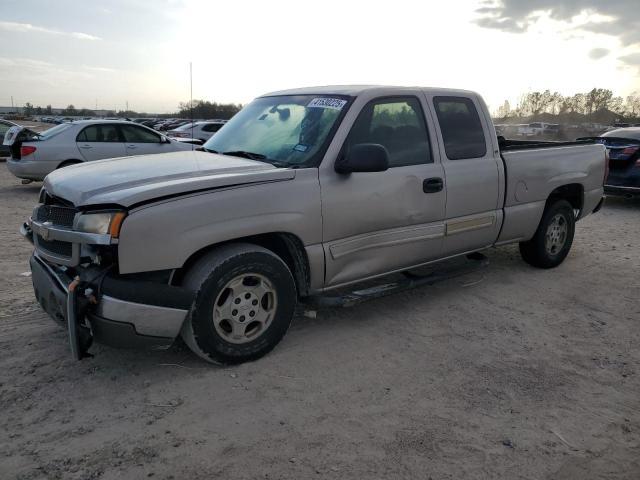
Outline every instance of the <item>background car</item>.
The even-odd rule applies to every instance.
[[[17,125],[9,120],[0,119],[0,158],[8,157],[10,154],[9,146],[2,145],[6,132],[12,127]]]
[[[29,180],[42,180],[49,173],[58,168],[83,162],[118,157],[191,150],[196,146],[186,143],[178,142],[147,127],[126,121],[91,120],[64,123],[45,131],[30,139],[11,146],[11,156],[7,161],[8,168],[16,177]]]
[[[227,122],[223,120],[215,120],[213,121],[201,121],[192,123],[188,123],[174,129],[167,131],[167,135],[171,137],[188,138],[193,138],[205,142]]]
[[[617,194],[627,196],[640,196],[640,127],[628,127],[608,131],[599,137],[600,141],[605,145],[609,153],[609,173],[605,183],[605,192],[611,194]]]

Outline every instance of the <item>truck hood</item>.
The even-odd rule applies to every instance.
[[[125,207],[160,198],[197,191],[269,181],[280,181],[293,179],[296,175],[294,170],[275,167],[267,163],[230,156],[226,156],[197,151],[181,151],[161,154],[135,156],[97,161],[67,167],[53,172],[45,178],[44,187],[49,194],[73,203],[77,207],[104,204],[113,204]]]

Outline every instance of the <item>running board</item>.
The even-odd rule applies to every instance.
[[[434,271],[422,277],[409,272],[404,272],[406,279],[395,282],[383,284],[359,290],[352,291],[342,295],[324,295],[310,296],[301,300],[305,306],[318,309],[323,308],[351,307],[369,300],[382,297],[426,285],[430,285],[483,269],[489,265],[489,259],[483,254],[476,252],[466,256],[466,261],[443,269]]]

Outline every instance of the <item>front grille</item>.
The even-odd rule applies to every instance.
[[[73,243],[56,240],[44,240],[41,236],[37,235],[37,244],[38,248],[50,254],[65,257],[72,258]]]
[[[73,226],[74,217],[77,212],[75,208],[47,205],[42,205],[37,209],[36,220],[39,222],[50,222],[54,225],[69,228]]]

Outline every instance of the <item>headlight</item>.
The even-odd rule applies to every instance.
[[[121,224],[127,214],[124,212],[102,212],[98,213],[86,213],[79,216],[75,229],[82,232],[98,234],[109,234],[116,239],[119,235]]]

